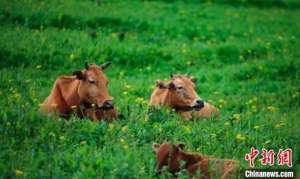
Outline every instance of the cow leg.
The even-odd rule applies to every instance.
[[[98,119],[96,113],[94,109],[87,109],[86,112],[86,116],[92,119],[92,121],[97,122],[98,122]]]
[[[98,112],[97,110],[97,115],[98,119],[104,119],[110,121],[111,121],[117,118],[118,116],[117,112],[115,108],[108,110],[102,110]]]
[[[224,171],[222,175],[221,179],[225,179],[233,177],[236,173],[236,165],[232,165],[229,167],[224,169]]]
[[[192,117],[191,112],[187,111],[181,112],[183,111],[179,112],[179,113],[185,120],[189,120],[193,118]]]
[[[214,116],[217,117],[219,117],[220,113],[219,115],[219,110],[217,108],[210,104],[205,102],[204,107],[200,110],[195,113],[196,117],[203,118],[210,118]]]

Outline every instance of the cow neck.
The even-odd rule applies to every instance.
[[[78,103],[80,106],[80,108],[85,109],[89,109],[93,108],[92,104],[84,100],[80,100],[79,91],[79,87],[82,82],[81,80],[77,80],[79,81],[76,88],[76,92],[74,92],[76,96],[76,97],[78,100],[79,98]]]
[[[186,162],[187,165],[191,165],[197,163],[202,160],[203,160],[203,157],[202,156],[198,154],[194,154],[185,152],[182,151],[180,154],[180,159]]]
[[[171,106],[169,107],[173,107],[171,101],[171,97],[172,97],[170,92],[168,91],[170,90],[166,90],[166,94],[164,95],[164,99],[163,100],[165,101],[166,105]]]
[[[194,108],[190,106],[184,105],[175,105],[177,106],[172,105],[171,98],[172,100],[171,92],[170,94],[169,90],[167,90],[166,99],[165,98],[166,103],[169,107],[173,108],[177,111],[190,111],[194,110]]]
[[[58,95],[57,95],[61,102],[62,103],[59,108],[60,108],[60,113],[62,113],[64,115],[68,115],[69,113],[68,108],[68,104],[63,95],[61,87],[58,85],[57,84],[55,88],[57,89]],[[61,106],[62,105],[64,106]]]
[[[79,86],[81,82],[81,81],[76,79],[75,83],[76,82],[77,83],[76,86],[72,91],[72,96],[71,94],[72,98],[72,101],[69,102],[73,104],[68,104],[71,105],[80,105],[80,101],[81,103],[80,98],[80,97],[78,93]]]

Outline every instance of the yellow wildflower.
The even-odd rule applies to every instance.
[[[187,61],[186,63],[189,67],[190,65],[191,67],[192,63],[191,61]]]
[[[74,60],[75,58],[75,56],[72,52],[69,57],[71,59],[69,60]]]
[[[225,126],[229,126],[231,124],[229,122],[225,122],[224,124]]]
[[[123,126],[121,130],[124,132],[127,131],[128,127],[126,124],[124,127]]]
[[[252,104],[253,102],[253,100],[251,98],[248,102],[248,104]]]
[[[253,129],[259,129],[261,127],[257,125],[253,127],[255,128]]]
[[[251,106],[252,112],[256,112],[257,111],[257,107],[254,105]]]
[[[226,102],[222,99],[218,99],[220,100],[218,101],[220,104],[224,104]]]
[[[240,121],[241,117],[241,115],[237,113],[232,115],[234,116],[233,117],[236,121]]]
[[[123,145],[123,147],[126,151],[128,149],[128,145],[124,144],[126,145]]]
[[[133,87],[127,84],[126,83],[124,87],[129,90],[130,89]]]
[[[276,112],[277,108],[276,110],[276,107],[272,106],[268,106],[267,109],[268,110],[271,112]]]
[[[49,132],[49,136],[54,137],[56,136],[54,132]]]
[[[247,138],[246,137],[239,133],[236,135],[236,139],[242,141],[243,141]]]
[[[17,177],[25,175],[24,174],[24,172],[22,170],[16,169],[15,172],[15,174]]]
[[[137,98],[136,98],[135,102],[139,104],[142,104],[144,100],[143,98],[139,97]]]
[[[189,132],[187,133],[191,132],[191,127],[189,126],[185,126],[184,128],[186,132]]]
[[[276,124],[275,127],[276,128],[280,128],[283,127],[279,124]]]
[[[145,122],[148,122],[148,116],[146,115],[144,119]]]
[[[42,66],[41,65],[37,65],[36,68],[36,69],[40,69]]]

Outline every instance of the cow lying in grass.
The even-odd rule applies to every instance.
[[[156,169],[157,174],[160,174],[163,166],[167,166],[169,171],[174,175],[182,170],[186,170],[190,177],[197,177],[205,179],[210,178],[219,178],[223,179],[235,177],[236,179],[237,170],[239,165],[239,161],[228,159],[219,159],[207,156],[200,154],[196,154],[190,153],[183,151],[184,147],[184,144],[178,144],[176,145],[168,143],[164,143],[160,145],[155,143],[152,146],[152,148],[155,153],[157,158],[157,162]]]
[[[117,114],[116,110],[113,105],[112,98],[109,94],[107,86],[108,84],[108,79],[102,71],[110,65],[110,62],[107,62],[99,66],[94,64],[90,65],[86,63],[84,70],[74,72],[72,76],[62,76],[57,79],[50,94],[41,106],[40,111],[50,114],[56,113],[63,117],[68,117],[72,114],[75,113],[77,116],[82,117],[86,116],[91,118],[95,121],[102,119],[113,119],[117,118]]]
[[[193,79],[187,76],[183,75],[171,75],[171,79],[168,83],[158,80],[156,83],[156,87],[151,96],[150,105],[157,106],[155,105],[167,106],[172,108],[176,110],[182,117],[186,119],[190,119],[194,117],[211,117],[215,115],[218,116],[219,112],[217,108],[210,104],[200,99],[197,94],[195,90],[195,85]]]

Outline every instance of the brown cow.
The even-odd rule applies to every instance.
[[[184,144],[178,144],[176,145],[168,143],[164,143],[160,145],[155,143],[152,146],[152,148],[155,153],[157,158],[156,173],[160,175],[163,166],[167,166],[169,171],[174,175],[178,172],[185,169],[190,177],[198,176],[200,178],[206,179],[211,177],[224,179],[233,177],[238,173],[236,173],[239,165],[239,161],[228,159],[219,159],[208,156],[205,156],[201,154],[196,154],[190,153],[183,151]]]
[[[167,106],[172,108],[176,110],[182,117],[186,119],[190,119],[194,117],[206,117],[219,116],[219,112],[217,108],[210,104],[200,99],[195,90],[195,81],[194,79],[184,75],[171,75],[171,79],[168,83],[158,80],[156,83],[156,87],[151,96],[150,105],[158,105]]]
[[[62,76],[57,79],[50,94],[41,106],[40,111],[44,112],[49,114],[56,113],[64,117],[69,117],[73,112],[80,117],[86,116],[91,118],[95,121],[103,118],[108,119],[112,119],[117,118],[117,114],[116,110],[113,105],[112,101],[112,97],[109,95],[107,87],[108,83],[108,79],[102,71],[110,65],[110,62],[107,62],[99,66],[94,64],[88,65],[90,64],[85,63],[85,69],[83,70],[74,72],[72,76]]]

